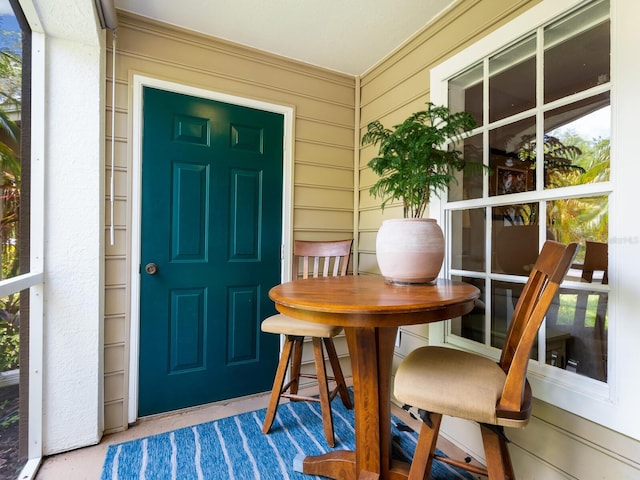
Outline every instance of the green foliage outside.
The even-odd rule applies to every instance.
[[[544,166],[545,188],[552,189],[608,181],[610,177],[610,140],[599,138],[588,140],[572,131],[568,131],[556,137],[549,135],[544,136]],[[564,243],[577,242],[583,245],[585,240],[595,241],[604,243],[608,241],[608,196],[598,195],[547,201],[547,218],[548,226],[555,239]],[[535,139],[524,140],[523,145],[518,152],[519,160],[532,162],[531,168],[535,168]],[[524,204],[519,207],[518,215],[525,224],[538,224],[536,204]],[[584,249],[580,250],[576,261],[581,261],[584,255]]]
[[[0,372],[19,368],[19,295],[10,295],[9,297],[3,298],[0,302]]]
[[[1,279],[13,277],[19,274],[19,240],[18,229],[20,198],[21,167],[19,153],[19,116],[21,104],[20,89],[22,74],[21,55],[7,51],[0,51],[0,233]],[[0,372],[19,368],[19,295],[11,295],[0,300]]]
[[[551,223],[550,227],[558,240],[564,243],[575,242],[583,243],[585,239],[593,241],[608,242],[608,196],[599,196],[571,198],[547,203],[547,216]],[[575,160],[575,164],[583,169],[582,173],[578,172],[562,175],[556,175],[553,181],[554,186],[561,187],[608,181],[610,177],[610,139],[602,139],[586,140],[574,134],[570,134],[562,139],[563,143],[574,145],[580,149],[581,153]]]
[[[600,138],[587,140],[571,131],[558,138],[553,138],[553,149],[555,153],[562,152],[564,156],[555,156],[553,160],[569,161],[573,167],[550,169],[545,173],[547,185],[552,188],[567,187],[606,181],[610,180],[610,140]],[[557,240],[564,243],[577,242],[583,245],[585,240],[595,241],[604,243],[608,242],[608,195],[581,197],[551,201],[547,203],[547,216],[548,226]],[[557,325],[573,325],[575,314],[577,294],[560,294],[560,305],[556,321]],[[585,327],[595,327],[599,301],[602,294],[589,294],[587,302],[584,323]],[[579,263],[584,261],[585,249],[581,248],[575,260]],[[608,318],[604,317],[604,328],[608,330]],[[545,146],[545,156],[548,151]]]

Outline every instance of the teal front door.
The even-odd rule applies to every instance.
[[[260,332],[261,319],[276,312],[268,296],[269,289],[281,281],[283,115],[145,87],[143,94],[143,107],[140,302],[139,414],[143,416],[270,390],[278,358],[279,337]]]

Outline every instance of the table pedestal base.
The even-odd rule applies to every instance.
[[[356,479],[356,459],[355,451],[341,450],[337,450],[322,455],[304,457],[302,465],[302,469],[300,470],[294,466],[294,470],[307,474],[324,476],[335,479],[348,478]]]
[[[306,457],[302,464],[302,473],[322,476],[335,479],[366,480],[380,479],[385,480],[404,480],[408,478],[409,464],[391,460],[391,429],[390,390],[391,368],[397,331],[397,327],[364,327],[354,328],[344,327],[351,359],[354,384],[354,407],[356,439],[356,451],[338,450],[323,455]]]
[[[343,450],[326,453],[325,455],[304,457],[301,471],[306,474],[313,475],[318,475],[330,478],[337,479],[376,480],[382,479],[378,472],[361,471],[356,474],[356,452]],[[387,476],[388,480],[408,480],[410,465],[404,462],[397,461],[393,460]]]

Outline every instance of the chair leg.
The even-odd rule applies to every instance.
[[[487,465],[488,477],[491,480],[496,479],[506,479],[515,480],[515,476],[512,465],[508,449],[506,437],[500,434],[486,425],[480,424]]]
[[[408,480],[426,480],[430,478],[430,473],[434,457],[438,435],[443,414],[431,413],[430,418],[432,426],[430,428],[423,420],[421,427],[413,459],[411,465]]]
[[[287,335],[281,356],[278,364],[266,414],[262,431],[266,434],[270,430],[276,414],[283,385],[293,346],[295,342],[292,341]]]
[[[288,388],[291,395],[297,395],[300,384],[301,367],[304,342],[304,337],[300,336],[292,337],[294,345],[293,346],[293,354],[291,362],[290,382],[289,383]],[[291,400],[295,402],[295,399]]]
[[[323,423],[325,436],[329,446],[334,447],[335,443],[334,437],[331,404],[329,396],[328,382],[322,344],[322,339],[317,337],[312,338],[316,370]]]
[[[337,391],[344,405],[348,409],[353,409],[353,405],[350,397],[342,371],[333,340],[330,338],[325,338],[324,341],[325,346],[331,366],[336,384]]]

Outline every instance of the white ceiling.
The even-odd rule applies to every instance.
[[[360,75],[377,63],[423,27],[456,0],[178,0],[115,0],[116,8],[132,12],[168,23],[333,70],[353,75]]]

